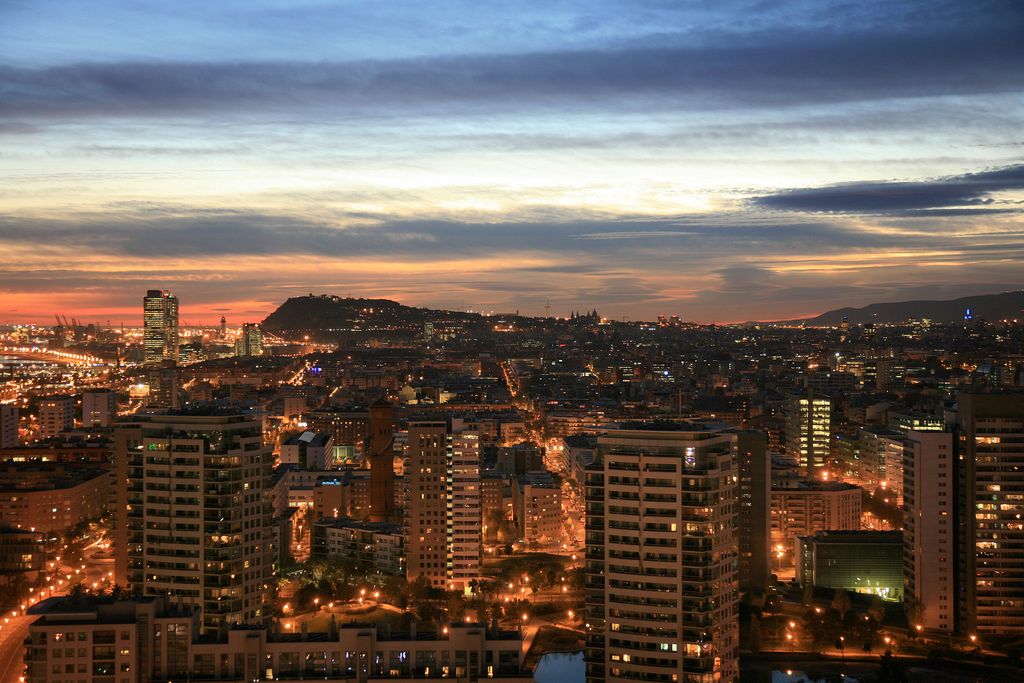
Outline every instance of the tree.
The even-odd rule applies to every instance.
[[[916,625],[923,624],[925,613],[925,607],[914,595],[907,594],[904,599],[903,606],[908,624],[908,630],[912,637],[917,634]]]
[[[849,595],[845,589],[839,588],[835,592],[831,605],[832,609],[837,612],[841,621],[845,621],[846,616],[852,605]]]
[[[879,596],[873,594],[870,604],[866,613],[878,624],[883,623],[885,616],[885,604]]]

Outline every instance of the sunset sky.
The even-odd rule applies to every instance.
[[[1024,6],[1018,0],[941,2],[584,0],[446,1],[179,0],[172,2],[89,0],[3,0],[0,4],[0,322],[51,321],[53,313],[138,325],[144,290],[165,287],[180,295],[182,323],[261,319],[287,297],[310,292],[385,298],[432,307],[541,313],[549,297],[553,314],[594,308],[611,317],[651,318],[660,313],[705,322],[792,318],[843,306],[912,298],[946,298],[1024,288]]]

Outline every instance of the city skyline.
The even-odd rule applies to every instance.
[[[466,3],[327,6],[319,3],[184,3],[171,12],[113,2],[6,3],[0,11],[0,169],[7,182],[0,194],[0,321],[51,322],[53,313],[132,324],[139,290],[167,288],[182,298],[182,323],[260,320],[288,297],[313,292],[397,300],[410,305],[534,314],[596,308],[612,318],[654,319],[660,313],[704,322],[787,319],[882,301],[955,298],[1024,287],[1018,265],[1024,250],[1019,225],[1024,178],[1019,130],[1024,82],[1023,11],[1012,2],[938,3],[925,16],[914,3],[731,2],[674,6],[658,2],[532,3],[501,9]]]

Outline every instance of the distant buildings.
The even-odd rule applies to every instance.
[[[797,567],[796,576],[801,585],[843,589],[855,592],[873,594],[891,601],[902,601],[904,589],[903,574],[903,539],[900,531],[822,531],[809,536],[802,536],[797,539],[796,561]]]
[[[221,633],[232,625],[262,623],[268,619],[268,585],[272,578],[274,552],[271,522],[270,452],[264,445],[260,423],[240,415],[207,413],[138,416],[134,422],[120,425],[115,432],[115,460],[117,468],[116,544],[119,549],[115,566],[118,583],[145,596],[169,596],[177,605],[201,608],[201,632]]]
[[[235,342],[235,355],[242,357],[260,356],[264,354],[262,329],[259,323],[244,323],[238,337]]]
[[[158,365],[166,360],[179,361],[178,306],[178,298],[170,292],[158,290],[149,290],[144,298],[144,365]]]
[[[732,434],[688,424],[635,424],[605,432],[598,439],[598,459],[587,468],[586,505],[586,622],[588,626],[585,656],[588,682],[637,680],[694,681],[738,681],[738,636],[736,567],[737,549],[735,530],[737,468]]]

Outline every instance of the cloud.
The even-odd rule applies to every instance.
[[[843,183],[816,188],[793,189],[755,198],[750,202],[761,208],[824,213],[848,213],[893,214],[911,216],[944,216],[1015,211],[1020,210],[990,207],[995,201],[991,195],[998,192],[1024,189],[1024,164],[931,180],[909,182],[883,181]]]
[[[877,99],[1012,92],[1024,87],[1024,46],[1013,22],[1004,29],[966,29],[951,33],[869,33],[844,35],[779,31],[721,45],[686,46],[681,36],[668,46],[498,55],[475,55],[350,62],[182,63],[84,63],[39,69],[0,67],[0,118],[76,119],[85,116],[144,116],[174,117],[220,111],[247,118],[259,112],[312,111],[337,119],[374,113],[450,113],[452,109],[489,111],[541,106],[592,106],[596,101],[620,110],[684,109],[703,110],[742,105],[786,107]]]

